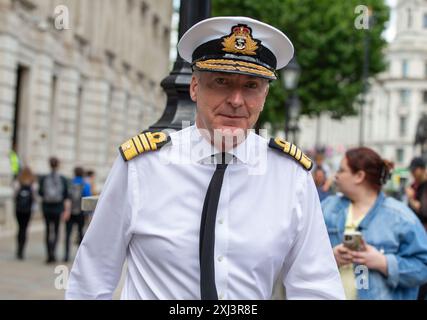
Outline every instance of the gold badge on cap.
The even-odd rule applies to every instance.
[[[231,53],[237,53],[247,55],[256,55],[256,50],[258,49],[258,45],[257,41],[253,39],[251,34],[252,30],[246,25],[240,24],[232,27],[232,33],[228,36],[224,38],[222,43],[223,47],[223,51]]]

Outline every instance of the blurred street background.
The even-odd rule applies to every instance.
[[[65,289],[61,286],[62,281],[61,276],[63,271],[71,268],[73,262],[47,265],[43,263],[46,253],[44,242],[44,225],[41,218],[35,217],[35,221],[28,230],[29,234],[27,252],[25,261],[17,260],[15,256],[16,242],[15,231],[5,232],[0,236],[0,300],[64,300]],[[124,276],[121,280],[113,298],[119,300],[121,287],[123,286]],[[60,245],[57,251],[63,253],[64,250],[62,245]],[[78,245],[74,245],[72,251],[74,256]],[[60,237],[60,244],[63,243],[63,237]],[[59,284],[58,288],[55,283]]]
[[[54,288],[58,275],[55,271],[58,266],[71,267],[79,242],[76,227],[71,234],[69,260],[64,262],[65,223],[59,221],[59,237],[54,261],[48,261],[45,239],[45,224],[38,195],[39,179],[50,172],[49,159],[54,156],[60,161],[59,171],[72,186],[76,167],[80,168],[93,196],[99,194],[121,143],[149,127],[163,128],[175,126],[163,116],[176,79],[167,78],[171,71],[186,69],[175,62],[180,19],[180,7],[185,0],[0,0],[0,299],[63,299],[65,290]],[[368,146],[395,164],[392,178],[383,189],[387,194],[405,202],[407,198],[405,190],[412,182],[409,164],[414,157],[427,158],[427,2],[412,0],[370,0],[363,3],[353,0],[211,0],[211,16],[240,15],[255,17],[282,29],[295,44],[296,54],[290,65],[278,75],[280,79],[271,85],[269,98],[256,129],[265,129],[270,136],[280,136],[299,145],[323,169],[325,176],[319,178],[319,189],[326,184],[327,195],[335,193],[333,177],[346,150],[356,146]],[[33,214],[29,221],[24,254],[20,255],[17,242],[18,223],[15,214],[15,194],[19,187],[17,177],[26,166],[32,170],[36,200],[32,205]],[[90,222],[90,214],[85,214],[83,231]],[[114,297],[119,297],[120,285]]]

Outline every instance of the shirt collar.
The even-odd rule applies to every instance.
[[[212,154],[219,153],[218,149],[214,146],[204,137],[202,135],[196,125],[193,125],[191,129],[191,156],[192,160],[201,163],[211,163],[210,160]],[[252,132],[250,132],[244,141],[234,148],[227,152],[231,154],[236,158],[237,163],[241,163],[245,164],[249,163],[249,156],[251,151],[252,143],[255,134]]]

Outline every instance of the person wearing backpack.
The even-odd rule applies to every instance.
[[[89,183],[84,180],[84,170],[80,167],[76,167],[74,170],[74,174],[75,176],[71,184],[70,191],[71,206],[71,210],[64,218],[66,223],[65,250],[64,262],[68,262],[69,258],[70,237],[73,229],[73,225],[76,224],[78,228],[79,241],[78,243],[80,244],[83,238],[83,230],[85,222],[85,217],[83,212],[81,208],[81,201],[83,197],[91,196],[91,187]]]
[[[42,207],[46,225],[46,235],[47,259],[46,263],[51,263],[56,261],[55,252],[59,234],[59,225],[61,216],[65,217],[69,215],[71,205],[71,201],[69,200],[68,185],[67,179],[58,173],[59,165],[59,161],[56,157],[49,158],[51,173],[41,178],[40,183],[39,193],[42,198]]]
[[[18,225],[17,244],[17,259],[22,260],[24,259],[24,251],[26,242],[27,234],[27,228],[29,224],[31,217],[33,204],[35,200],[34,197],[34,184],[35,178],[30,168],[25,166],[20,172],[17,177],[17,181],[15,197],[15,209],[16,217]]]

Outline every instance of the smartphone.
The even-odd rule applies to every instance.
[[[347,248],[353,251],[360,251],[362,248],[362,242],[363,236],[362,238],[362,233],[358,231],[353,231],[355,232],[345,232],[344,234],[344,238],[343,245]]]

